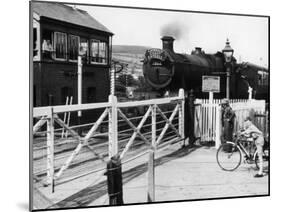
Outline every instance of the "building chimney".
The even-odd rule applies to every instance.
[[[169,36],[164,36],[160,39],[162,40],[163,50],[169,50],[173,52],[174,52],[173,47],[173,43],[175,39],[173,37]]]

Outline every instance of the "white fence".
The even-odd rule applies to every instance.
[[[195,137],[200,138],[201,142],[215,141],[217,149],[221,142],[221,134],[222,130],[221,123],[221,105],[220,107],[221,100],[216,99],[211,102],[205,99],[197,99],[195,102]],[[238,100],[230,100],[230,105],[234,111],[236,115],[234,128],[234,132],[243,127],[243,120],[248,116],[254,117],[255,114],[265,114],[265,100],[242,100],[236,99]],[[260,129],[265,133],[267,132],[267,125],[264,120],[266,118],[256,118],[255,122]]]
[[[32,116],[38,120],[33,127],[33,134],[39,140],[33,139],[34,176],[45,176],[46,185],[51,185],[54,193],[54,185],[70,181],[89,174],[98,173],[103,174],[106,168],[106,162],[113,156],[119,155],[123,163],[133,160],[148,153],[149,155],[149,182],[148,195],[150,200],[154,200],[154,163],[154,154],[156,150],[161,150],[172,144],[184,141],[184,90],[180,89],[178,96],[174,97],[139,101],[123,102],[118,102],[116,97],[111,95],[108,102],[76,105],[67,105],[43,107],[34,108]],[[92,110],[99,110],[101,114],[98,118],[90,123],[79,125],[70,126],[62,120],[65,113],[73,113],[72,118],[80,110],[82,114]],[[130,117],[127,109],[134,109],[143,107],[143,113],[137,116]],[[101,132],[98,131],[101,126],[106,128],[106,132],[103,132],[103,140],[94,137]],[[77,133],[78,128],[87,127],[82,134]],[[139,148],[135,151],[140,144],[146,143],[146,147]],[[65,132],[68,136],[62,139],[61,132]],[[87,160],[89,165],[85,165]]]

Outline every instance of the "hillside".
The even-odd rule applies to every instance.
[[[150,49],[150,47],[141,46],[125,45],[113,45],[112,48],[112,56],[113,60],[128,64],[128,67],[126,71],[128,74],[132,74],[136,79],[138,76],[142,76],[142,61],[144,58],[145,51],[148,49]]]
[[[143,55],[147,49],[150,49],[151,47],[142,46],[132,45],[112,45],[112,50],[113,54],[116,53],[122,53],[137,54],[137,55],[141,54]]]

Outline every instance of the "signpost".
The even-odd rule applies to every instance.
[[[218,76],[202,76],[202,92],[209,92],[209,111],[210,117],[208,117],[208,123],[209,121],[208,128],[208,134],[212,136],[212,129],[211,127],[213,123],[213,117],[212,113],[213,109],[213,93],[219,93],[220,91],[220,77]]]
[[[213,101],[213,93],[219,93],[220,91],[220,77],[218,76],[202,76],[202,92],[208,92],[209,94],[209,103],[212,103]]]

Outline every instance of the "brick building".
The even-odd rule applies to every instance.
[[[79,50],[84,52],[82,75],[82,103],[103,102],[108,100],[110,83],[109,72],[110,67],[112,39],[113,33],[86,12],[77,8],[59,3],[32,2],[33,20],[33,103],[34,107],[51,105],[60,105],[65,104],[67,95],[69,97],[73,96],[73,104],[77,104],[77,60]]]

